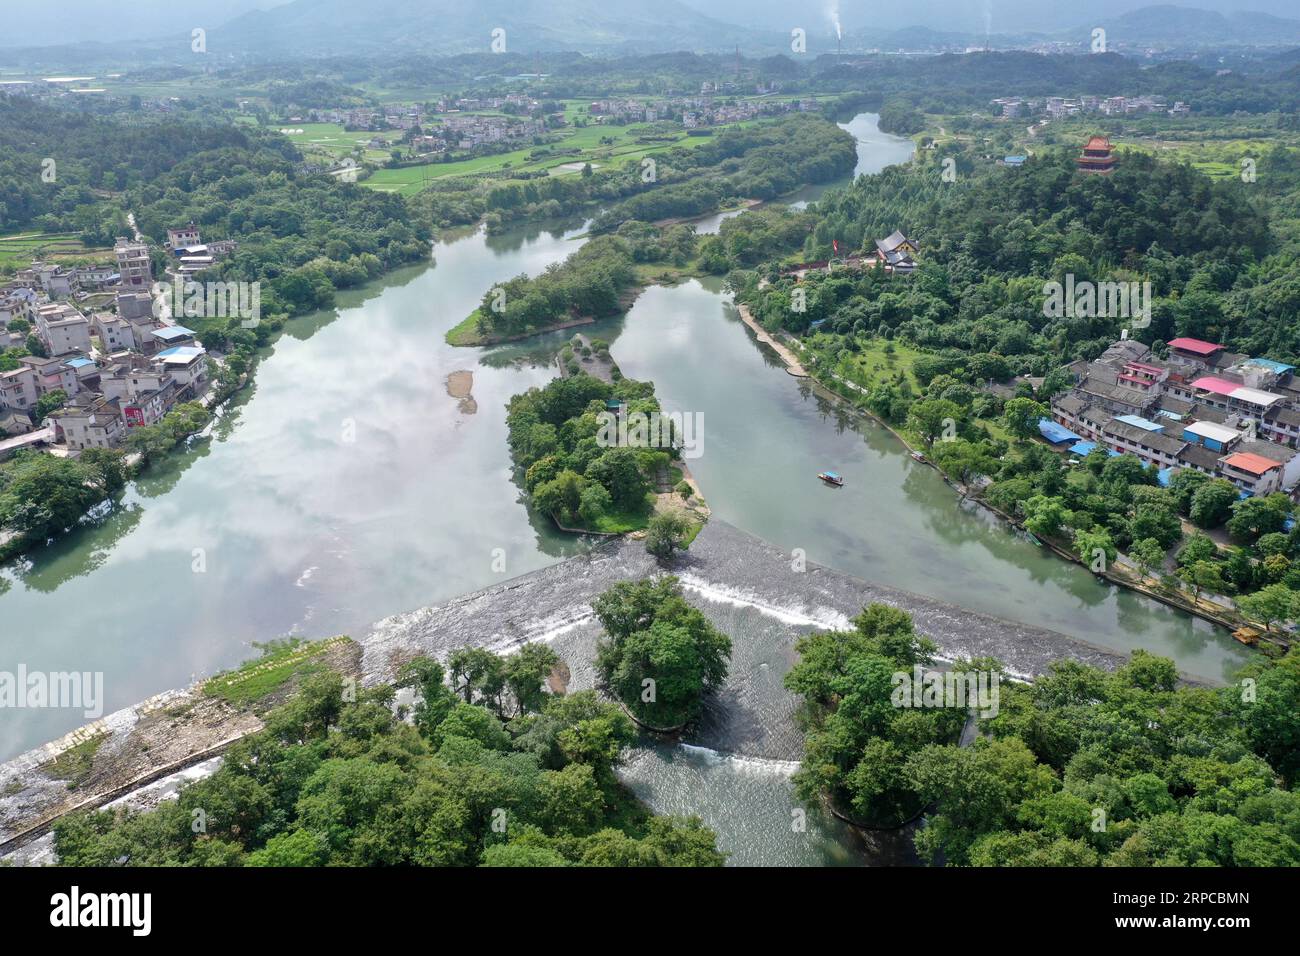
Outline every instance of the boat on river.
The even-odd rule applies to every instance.
[[[838,487],[843,486],[844,482],[843,478],[834,472],[827,471],[823,471],[816,476],[826,483]]]
[[[915,451],[911,451],[909,454],[911,458],[919,463],[926,464],[928,463],[924,455]]]

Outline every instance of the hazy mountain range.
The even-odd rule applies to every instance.
[[[1295,11],[1295,0],[1200,0],[1197,8],[1166,5],[1134,8],[1132,0],[1094,0],[1085,6],[1071,0],[917,0],[897,6],[862,0],[817,0],[802,6],[783,0],[334,0],[193,0],[180,6],[170,0],[138,0],[106,6],[102,0],[5,0],[0,16],[0,47],[49,47],[56,44],[97,43],[114,46],[117,56],[142,59],[188,55],[191,29],[202,26],[208,33],[208,51],[219,59],[253,57],[261,59],[323,55],[488,52],[495,28],[503,30],[506,49],[515,52],[570,50],[597,53],[728,50],[737,46],[748,52],[790,52],[790,30],[796,26],[806,30],[808,52],[815,54],[835,49],[837,28],[844,36],[844,50],[981,46],[1009,47],[1049,41],[1086,46],[1093,27],[1105,26],[1111,47],[1172,46],[1300,46],[1300,20],[1282,16]]]

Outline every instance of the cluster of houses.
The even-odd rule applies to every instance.
[[[351,108],[313,109],[305,111],[305,119],[311,122],[339,124],[352,131],[378,131],[390,129],[408,130],[422,125],[425,113],[419,104],[409,104],[381,109],[364,107]],[[290,123],[305,121],[303,116],[294,115],[287,118]]]
[[[1192,108],[1183,101],[1177,101],[1170,107],[1162,97],[1144,95],[1135,97],[1115,96],[1110,97],[1082,96],[1076,98],[1052,97],[1025,98],[1017,97],[1002,97],[992,100],[991,104],[1001,117],[1008,118],[1036,115],[1044,115],[1051,120],[1089,113],[1099,113],[1110,116],[1162,113],[1172,116],[1188,115]]]
[[[817,110],[819,104],[815,99],[791,100],[767,100],[745,99],[728,102],[718,102],[708,95],[690,97],[678,97],[661,100],[607,99],[590,102],[587,113],[598,123],[623,123],[664,121],[679,122],[686,129],[728,124],[780,113]]]
[[[75,454],[87,448],[119,447],[131,429],[155,424],[177,403],[203,397],[210,381],[209,357],[192,330],[157,318],[148,245],[120,239],[117,248],[117,276],[111,308],[82,311],[63,294],[29,284],[33,276],[21,274],[0,290],[0,351],[16,349],[29,353],[28,336],[36,336],[45,355],[25,354],[17,359],[18,367],[0,373],[0,460],[25,447],[50,447],[60,453]],[[213,249],[203,245],[193,224],[169,231],[169,245],[176,260],[175,274],[187,274],[187,259],[211,257]],[[37,410],[42,396],[61,391],[66,398],[62,406],[38,421]],[[15,318],[23,321],[14,330],[8,327]],[[219,249],[231,251],[234,245],[220,244]]]
[[[486,144],[531,141],[534,137],[544,134],[548,128],[546,120],[521,119],[503,115],[464,114],[447,116],[434,125],[423,127],[423,134],[412,137],[411,144],[419,152],[438,152],[453,148],[465,150]]]
[[[1294,491],[1300,483],[1300,384],[1294,377],[1295,366],[1231,352],[1217,344],[1183,336],[1169,341],[1167,358],[1157,358],[1148,346],[1126,339],[1115,342],[1095,362],[1079,361],[1067,367],[1074,386],[1051,399],[1052,419],[1040,421],[1040,431],[1050,443],[1081,457],[1100,444],[1112,455],[1131,454],[1160,470],[1162,484],[1183,468],[1231,481],[1245,496]]]

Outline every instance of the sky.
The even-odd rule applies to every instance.
[[[876,0],[682,0],[685,4],[722,21],[751,27],[785,31],[819,15],[829,27],[837,15],[846,33],[921,26],[944,31],[1001,33],[1060,30],[1155,4],[1146,0],[976,0],[905,0],[901,4]],[[215,27],[249,10],[273,8],[292,0],[0,0],[0,46],[39,46],[87,41],[117,42],[148,39],[174,33],[177,13],[183,9],[186,22],[205,22]],[[1300,20],[1300,3],[1295,0],[1186,0],[1178,5],[1231,13],[1258,11]]]
[[[1161,0],[974,0],[905,0],[899,4],[874,0],[808,0],[682,0],[687,5],[722,20],[778,29],[787,28],[792,19],[804,19],[818,9],[829,23],[837,10],[844,31],[886,29],[922,25],[939,31],[1005,32],[1060,30],[1103,17],[1114,16],[1140,8],[1161,5]],[[1277,16],[1300,19],[1299,0],[1182,0],[1175,5],[1227,13],[1259,11]]]

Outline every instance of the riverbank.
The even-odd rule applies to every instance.
[[[783,360],[787,373],[795,377],[804,378],[809,377],[809,373],[805,369],[801,362],[789,348],[765,330],[754,318],[746,305],[738,302],[736,306],[741,319],[754,333],[758,340],[773,349]]]
[[[1087,569],[1100,579],[1188,614],[1231,633],[1250,624],[1230,608],[1188,596],[1179,582],[1176,591],[1166,587],[1153,587],[1125,569],[1125,555],[1101,571],[1095,571],[1073,551],[1061,544],[1039,540],[1043,547],[1062,560]],[[860,402],[842,392],[841,387],[864,397],[867,390],[837,374],[827,372],[830,382],[809,362],[814,371],[809,373],[789,346],[768,342],[787,364],[787,370],[792,375],[801,373],[812,380],[832,400],[843,403],[888,432],[914,456],[921,456],[924,466],[943,472],[924,456],[922,448]],[[1027,534],[1021,520],[993,506],[982,498],[979,489],[967,487],[943,474],[943,481],[964,501],[970,501],[1010,527]],[[1257,649],[1268,646],[1284,651],[1287,645],[1272,635],[1264,635],[1261,640],[1246,645]],[[745,305],[737,303],[742,318],[752,329],[756,324]],[[795,348],[801,347],[798,338],[787,336]]]

